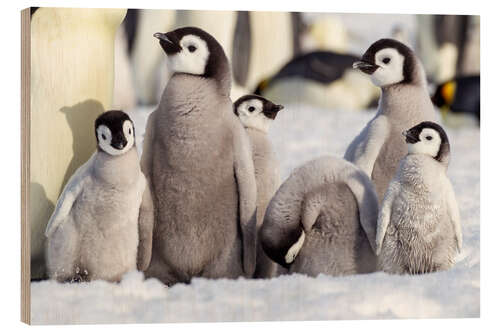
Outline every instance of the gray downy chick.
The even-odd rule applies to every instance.
[[[375,240],[378,205],[376,193],[370,180],[363,171],[351,163],[342,159],[333,157],[323,157],[311,161],[293,171],[289,178],[282,184],[268,206],[260,233],[263,248],[269,257],[290,271],[315,276],[321,273],[333,276],[372,272],[376,269]]]
[[[255,175],[257,187],[257,234],[262,224],[266,208],[271,199],[280,185],[279,164],[273,151],[271,143],[267,134],[270,126],[276,117],[279,111],[283,109],[283,105],[277,105],[266,99],[260,96],[254,95],[244,95],[237,100],[234,104],[234,112],[239,118],[244,127],[252,145],[252,154],[255,171]],[[268,278],[274,276],[277,268],[275,263],[265,254],[258,239],[256,269],[254,277],[259,278]]]
[[[97,141],[97,152],[75,172],[66,185],[57,203],[55,210],[50,219],[45,232],[48,242],[46,253],[47,257],[49,276],[62,282],[100,280],[119,281],[124,273],[136,269],[145,270],[149,264],[151,256],[152,234],[154,220],[151,196],[146,180],[140,169],[139,159],[135,144],[135,131],[132,120],[123,111],[108,111],[99,116],[95,122],[95,133]]]
[[[446,174],[450,156],[450,145],[445,131],[438,124],[431,122],[423,122],[403,133],[408,147],[408,155],[401,160],[398,171],[390,184],[385,196],[379,213],[376,243],[380,269],[386,272],[398,274],[422,274],[447,269],[453,266],[456,254],[462,248],[462,236],[458,206],[452,186]]]
[[[156,216],[151,264],[145,275],[155,277],[169,285],[179,282],[189,282],[192,277],[223,278],[251,277],[255,271],[256,243],[256,188],[250,143],[243,127],[233,112],[230,97],[231,75],[227,58],[220,44],[209,34],[199,28],[185,27],[166,33],[154,34],[166,54],[170,77],[158,107],[148,119],[141,165],[152,190]]]
[[[404,130],[416,125],[424,120],[435,121],[436,114],[427,89],[427,83],[425,73],[419,60],[411,49],[401,42],[391,39],[381,39],[370,46],[360,61],[354,63],[353,67],[358,69],[369,75],[373,83],[382,90],[376,115],[350,144],[344,157],[358,166],[369,175],[374,183],[379,200],[381,201],[389,183],[396,171],[399,161],[406,155],[406,145],[400,133]]]

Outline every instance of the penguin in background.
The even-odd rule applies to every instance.
[[[443,121],[449,125],[459,125],[464,123],[467,121],[460,115],[466,115],[471,116],[476,119],[478,126],[480,123],[480,75],[473,75],[471,76],[463,76],[452,79],[438,85],[432,98],[432,101],[436,107],[440,108],[442,113]]]
[[[134,75],[130,55],[130,51],[133,45],[133,40],[135,36],[135,29],[137,22],[137,10],[129,8],[123,22],[116,34],[115,40],[114,67],[114,83],[112,108],[117,109],[133,109],[137,104],[137,98],[134,83]]]
[[[88,281],[100,279],[111,281],[119,281],[124,273],[137,269],[144,270],[150,265],[154,212],[150,190],[141,169],[135,143],[135,130],[131,119],[123,111],[108,111],[99,116],[95,122],[95,134],[97,141],[97,150],[86,163],[77,170],[67,183],[48,222],[45,234],[48,239],[46,252],[49,277],[62,282]]]
[[[458,205],[451,183],[446,174],[450,158],[450,146],[446,132],[436,123],[425,121],[403,132],[408,148],[408,154],[402,159],[396,174],[389,185],[381,206],[377,226],[376,246],[380,270],[394,274],[420,274],[449,269],[454,265],[456,254],[462,249],[462,235]]]
[[[367,175],[359,168],[344,159],[327,156],[313,160],[294,170],[289,177],[280,187],[268,205],[260,233],[262,247],[267,255],[291,273],[301,273],[313,276],[324,274],[335,276],[372,272],[376,270],[375,239],[377,225],[378,201],[373,185]]]
[[[336,108],[352,110],[359,110],[364,109],[375,102],[379,95],[379,91],[366,76],[352,68],[352,64],[360,58],[349,54],[341,54],[329,51],[315,51],[300,55],[291,60],[272,77],[260,82],[254,93],[272,100],[278,100],[284,103],[306,103],[325,108]]]
[[[279,164],[273,151],[272,145],[267,134],[270,126],[279,112],[283,109],[283,105],[277,105],[266,99],[256,95],[244,95],[234,102],[234,112],[239,118],[244,127],[252,145],[252,152],[257,188],[257,234],[262,226],[265,211],[269,202],[280,185]],[[257,241],[257,250],[256,269],[254,277],[259,278],[270,278],[276,274],[276,264],[265,254],[259,241]]]
[[[295,48],[294,29],[294,21],[292,13],[286,12],[275,12],[252,11],[248,12],[238,12],[238,21],[236,27],[232,61],[233,61],[233,70],[235,77],[235,86],[233,89],[232,97],[239,96],[249,93],[257,86],[260,81],[276,72],[288,61],[293,57]]]
[[[427,89],[427,83],[424,70],[419,60],[411,49],[401,42],[391,39],[381,39],[371,45],[360,60],[354,63],[352,67],[360,70],[370,77],[374,85],[380,87],[381,93],[377,113],[347,148],[344,158],[360,167],[372,180],[375,186],[379,200],[381,201],[389,183],[396,171],[399,162],[406,154],[407,148],[404,140],[399,134],[404,130],[426,120],[434,121],[437,117]]]
[[[156,217],[151,264],[145,275],[155,277],[168,285],[180,282],[188,283],[193,277],[222,278],[252,277],[255,271],[256,241],[256,184],[250,142],[241,123],[233,112],[233,106],[230,99],[231,75],[229,63],[222,47],[213,36],[198,28],[186,27],[166,33],[154,33],[165,53],[170,76],[158,108],[151,114],[147,122],[141,166],[152,189]]]
[[[163,57],[162,51],[158,49],[151,37],[155,32],[169,30],[175,25],[176,15],[176,10],[150,9],[140,9],[137,13],[135,28],[132,20],[127,29],[128,33],[132,65],[138,104],[149,105],[157,104],[159,100],[156,92],[165,88],[165,81],[159,78],[159,69],[162,63]]]

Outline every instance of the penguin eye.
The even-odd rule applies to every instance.
[[[104,140],[106,140],[106,136],[103,134],[101,134],[101,138]]]
[[[432,141],[432,136],[426,136],[426,139],[430,141],[431,139]]]
[[[255,107],[251,106],[247,109],[251,112],[255,111]]]
[[[189,52],[193,53],[194,52],[195,52],[197,48],[195,48],[197,47],[193,45],[189,45],[188,48]]]
[[[391,59],[387,57],[382,60],[382,61],[384,64],[388,64],[391,60]]]

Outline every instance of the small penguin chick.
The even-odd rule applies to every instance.
[[[278,105],[258,95],[246,95],[239,98],[234,104],[234,113],[238,116],[244,127],[249,128],[253,128],[267,133],[270,125],[277,115],[279,111],[285,108],[281,105]]]
[[[46,254],[49,276],[60,281],[72,281],[104,279],[110,281],[119,281],[124,273],[136,269],[145,270],[150,262],[151,256],[154,215],[153,204],[147,182],[140,168],[139,158],[135,145],[133,123],[127,114],[121,111],[109,111],[102,114],[96,119],[94,130],[97,140],[97,150],[86,163],[79,167],[66,184],[58,200],[45,232],[48,242]]]
[[[121,111],[115,110],[111,110],[98,117],[95,122],[95,133],[97,141],[98,150],[103,151],[108,154],[114,156],[122,155],[130,150],[135,144],[135,129],[131,120],[127,114]]]
[[[252,158],[254,166],[257,189],[257,232],[260,231],[268,204],[280,185],[279,164],[272,148],[272,144],[267,134],[270,125],[277,115],[279,111],[283,109],[283,105],[277,105],[268,100],[257,95],[246,95],[239,98],[233,105],[233,111],[239,119],[245,130],[250,142],[252,150]],[[265,253],[260,243],[260,236],[258,236],[258,240],[256,269],[254,277],[259,278],[268,278],[274,275],[277,269],[276,265]]]
[[[450,152],[450,145],[446,133],[438,124],[428,121],[424,121],[404,132],[409,153],[401,160],[396,174],[390,183],[383,200],[378,217],[376,239],[376,251],[379,268],[385,272],[399,274],[419,274],[448,269],[454,265],[456,253],[462,249],[462,235],[458,205],[451,183],[446,174]]]
[[[409,154],[423,154],[428,155],[440,162],[448,162],[447,160],[450,153],[450,147],[447,135],[440,125],[429,121],[425,121],[402,133],[405,136]]]
[[[401,83],[408,83],[412,82],[414,78],[415,58],[410,48],[401,42],[391,39],[381,39],[370,46],[363,56],[361,60],[354,63],[352,68],[357,69],[369,75],[374,85],[381,87]]]

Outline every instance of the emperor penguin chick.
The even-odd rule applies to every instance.
[[[406,148],[404,140],[399,133],[425,120],[434,121],[436,118],[436,114],[428,92],[425,73],[419,60],[410,48],[398,41],[391,39],[381,39],[370,46],[360,61],[354,63],[353,67],[369,75],[373,83],[382,90],[376,115],[350,144],[344,157],[361,168],[373,181],[380,201],[384,194],[390,181],[395,173],[399,162],[406,155]]]
[[[268,206],[260,234],[263,249],[269,257],[290,271],[315,276],[321,273],[332,275],[344,275],[373,272],[376,268],[375,244],[376,222],[378,211],[377,197],[371,181],[363,171],[351,163],[340,158],[323,157],[311,161],[293,171],[289,178],[282,184]]]
[[[151,265],[145,275],[156,277],[168,285],[179,282],[189,282],[192,277],[223,278],[251,277],[255,271],[256,241],[256,185],[250,143],[242,125],[233,112],[233,105],[229,97],[231,81],[229,63],[221,46],[210,34],[198,28],[186,27],[169,32],[155,34],[166,54],[171,77],[167,84],[158,107],[149,117],[145,135],[141,166],[152,188],[156,217]]]
[[[398,274],[419,274],[448,269],[453,266],[455,256],[462,246],[462,236],[458,206],[452,186],[446,174],[450,156],[450,145],[445,131],[438,125],[432,122],[423,122],[404,132],[408,146],[408,155],[402,159],[397,172],[390,184],[382,203],[378,219],[376,243],[380,269],[386,272]]]
[[[102,279],[112,281],[119,281],[124,273],[137,269],[144,270],[148,267],[151,256],[152,237],[154,214],[150,192],[145,178],[140,169],[139,159],[135,144],[135,130],[131,119],[123,111],[108,111],[99,116],[95,122],[95,133],[97,140],[97,150],[86,163],[79,168],[67,183],[57,203],[55,210],[48,223],[45,234],[48,238],[47,257],[49,276],[60,281],[76,281]]]
[[[277,115],[279,111],[283,109],[283,105],[277,105],[257,95],[246,95],[239,98],[234,104],[234,111],[245,128],[251,143],[253,160],[257,187],[257,233],[260,229],[268,203],[280,185],[279,164],[272,149],[271,143],[267,135],[269,127]],[[275,263],[267,257],[258,241],[257,242],[257,255],[256,270],[254,276],[257,278],[265,278],[273,276],[277,268]]]

